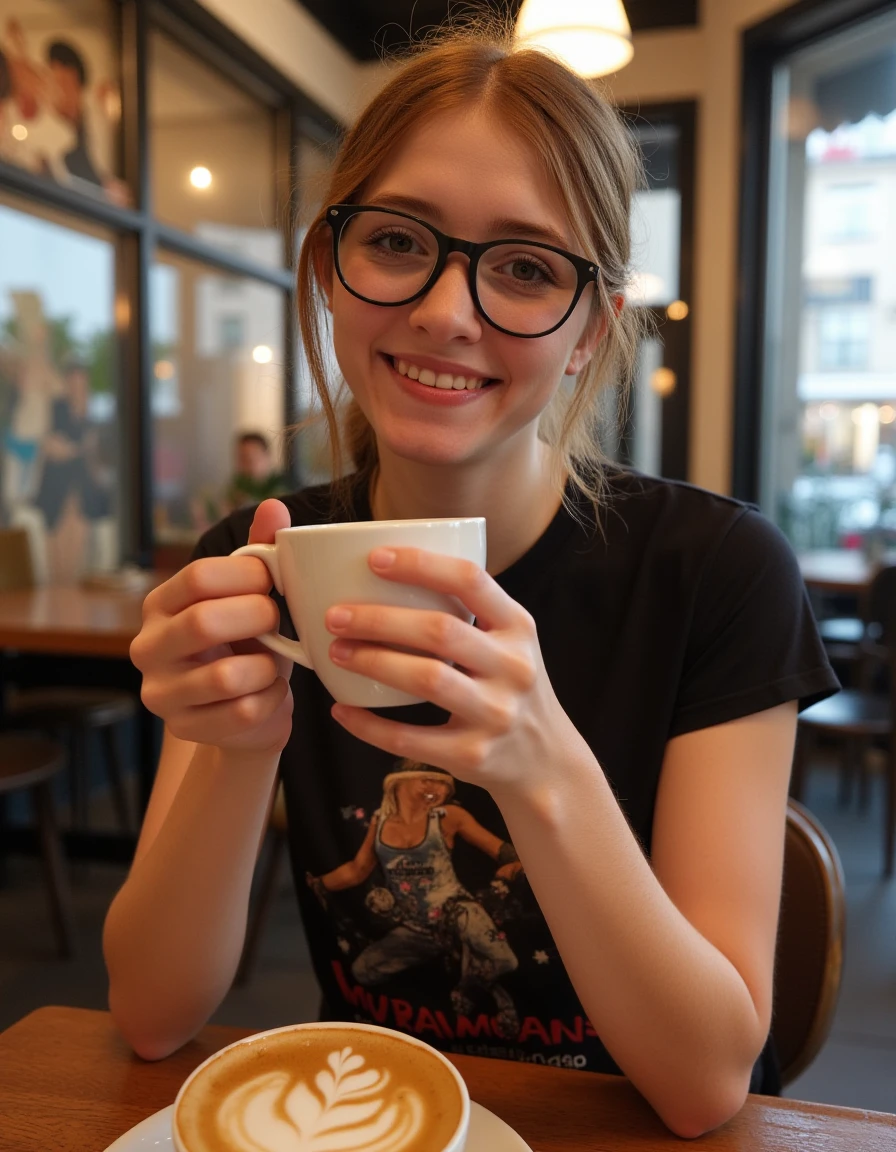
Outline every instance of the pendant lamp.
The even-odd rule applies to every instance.
[[[545,49],[561,59],[578,74],[589,78],[616,72],[627,64],[633,55],[631,31],[622,0],[524,0],[515,27],[516,46],[520,48],[528,47]]]

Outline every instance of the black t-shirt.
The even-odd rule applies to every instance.
[[[292,736],[281,757],[294,874],[314,968],[332,1018],[365,1020],[399,1028],[449,1051],[619,1072],[588,1021],[523,872],[513,868],[514,853],[498,807],[486,791],[456,780],[453,795],[434,787],[425,836],[414,848],[397,850],[381,835],[394,798],[395,758],[348,735],[330,716],[331,697],[313,673],[297,665],[291,678],[295,704]],[[495,579],[534,617],[548,675],[561,705],[593,751],[646,855],[650,856],[653,813],[665,746],[672,737],[796,700],[805,707],[839,688],[817,633],[798,565],[784,536],[753,507],[688,485],[612,468],[599,528],[588,506],[560,511],[529,551]],[[306,882],[354,859],[373,821],[377,866],[365,882],[320,896]],[[203,536],[195,555],[224,555],[246,542],[254,510],[237,511]],[[283,498],[295,526],[334,518],[326,486]],[[429,724],[445,722],[445,712],[425,704],[387,711],[394,718]],[[457,829],[472,824],[450,807],[457,804],[491,835],[489,852]],[[352,518],[371,519],[366,490],[356,486]],[[758,1065],[752,1088],[770,1091],[773,1083]],[[282,631],[294,635],[284,610]]]

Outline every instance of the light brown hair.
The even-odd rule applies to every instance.
[[[364,188],[375,175],[385,156],[424,119],[455,108],[472,106],[488,110],[530,147],[558,190],[581,253],[601,266],[591,320],[604,326],[596,354],[577,377],[574,389],[560,387],[540,419],[539,436],[552,447],[555,485],[562,493],[566,477],[598,509],[601,500],[604,457],[599,440],[600,423],[598,397],[608,385],[620,387],[621,407],[633,374],[642,323],[638,309],[617,306],[630,276],[630,211],[633,194],[643,181],[640,154],[618,111],[589,84],[548,54],[533,50],[514,51],[506,25],[496,30],[477,28],[443,34],[416,49],[363,111],[341,144],[320,211],[311,222],[301,251],[298,273],[299,314],[306,356],[319,405],[328,428],[333,476],[341,478],[349,462],[361,480],[373,477],[378,463],[374,432],[342,382],[334,398],[330,394],[321,321],[323,299],[314,268],[315,250],[330,239],[324,212],[327,204],[361,202]],[[347,504],[348,495],[343,488],[340,502]]]

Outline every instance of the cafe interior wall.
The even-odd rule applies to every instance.
[[[636,33],[634,59],[621,73],[600,82],[615,99],[630,108],[663,101],[696,100],[698,107],[694,300],[688,302],[692,309],[694,341],[692,375],[689,480],[723,494],[730,491],[733,425],[736,258],[738,225],[741,64],[741,37],[746,28],[792,5],[795,0],[700,0],[700,27]],[[256,0],[250,7],[241,0],[201,0],[208,9],[342,122],[348,120],[382,83],[389,67],[380,63],[359,64],[294,0]]]

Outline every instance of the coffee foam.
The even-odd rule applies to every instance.
[[[451,1073],[433,1053],[404,1041],[356,1029],[331,1028],[275,1034],[240,1046],[212,1061],[196,1078],[176,1109],[181,1141],[190,1152],[441,1152],[450,1142],[462,1117],[463,1099]]]

